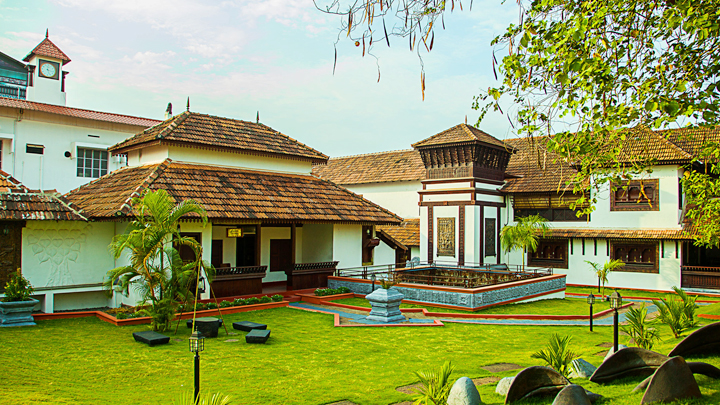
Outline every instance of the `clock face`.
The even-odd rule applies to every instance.
[[[45,62],[46,63],[41,63],[40,68],[40,72],[44,77],[53,78],[57,75],[57,70],[54,64]]]

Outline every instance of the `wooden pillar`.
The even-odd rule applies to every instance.
[[[500,236],[501,228],[500,230],[501,224],[501,207],[497,207],[496,226],[496,263],[499,264],[501,263],[501,243]]]
[[[291,225],[291,261],[293,266],[295,265],[296,261],[296,224],[293,222]]]
[[[257,266],[261,265],[261,255],[262,251],[261,246],[261,224],[257,224],[256,227],[256,248],[255,261],[254,265]]]
[[[428,254],[427,259],[428,263],[433,263],[433,254],[434,246],[433,242],[434,238],[434,221],[433,206],[428,206]]]
[[[478,263],[483,266],[484,262],[484,255],[485,257],[484,250],[485,231],[484,222],[484,206],[480,204],[479,208],[480,212],[479,219],[480,232],[479,233],[480,237],[479,238],[479,254]]]
[[[459,241],[458,252],[458,265],[463,266],[465,263],[465,205],[459,205],[458,223],[458,228],[459,232],[458,237]]]

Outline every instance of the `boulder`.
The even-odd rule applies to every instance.
[[[553,397],[568,384],[569,386],[569,380],[559,373],[550,367],[538,366],[533,366],[522,370],[514,379],[508,390],[505,402],[506,405],[529,397],[538,396],[548,396]]]
[[[644,395],[640,404],[647,404],[657,402],[672,402],[680,399],[701,398],[701,393],[692,372],[685,361],[682,357],[676,356],[663,363],[657,370],[650,380]]]
[[[505,377],[500,380],[497,384],[495,391],[498,394],[502,396],[506,396],[508,392],[509,388],[513,381],[515,377]]]
[[[552,404],[553,405],[591,405],[591,402],[584,388],[578,385],[572,384],[563,388],[558,394]]]
[[[482,404],[480,395],[473,381],[467,377],[460,377],[453,385],[448,396],[447,405],[477,405]]]
[[[646,377],[653,374],[657,368],[665,362],[668,358],[667,356],[641,348],[633,347],[622,349],[607,358],[595,371],[590,378],[590,381],[597,383],[605,383],[610,382],[616,379],[634,376]]]
[[[611,346],[608,351],[603,360],[603,362],[607,360],[608,358],[614,354],[614,347]],[[623,349],[627,348],[627,346],[620,344],[618,346],[618,351]]]
[[[598,368],[583,359],[579,358],[572,361],[572,370],[570,374],[570,378],[589,378],[595,371]]]
[[[687,357],[691,355],[706,355],[716,353],[720,353],[720,322],[716,322],[705,326],[695,331],[689,335],[677,345],[668,355],[669,357],[680,356]]]

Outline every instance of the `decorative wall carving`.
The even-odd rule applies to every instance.
[[[81,248],[85,241],[87,224],[79,221],[57,223],[48,221],[40,224],[28,234],[27,240],[31,253],[40,264],[50,265],[50,270],[46,286],[75,285],[73,278],[73,267],[76,263],[80,255]]]
[[[455,257],[455,217],[449,217],[447,218],[437,218],[437,233],[438,237],[437,250],[437,256],[450,256]]]
[[[496,254],[495,244],[496,244],[496,218],[486,218],[484,230],[485,234],[484,240],[485,246],[484,248],[485,256],[495,256]]]

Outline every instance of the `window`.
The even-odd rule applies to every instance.
[[[634,243],[610,241],[612,259],[618,259],[626,264],[615,271],[637,272],[658,273],[658,255],[657,242],[641,242],[643,243],[632,242]]]
[[[648,180],[640,180],[624,181],[618,185],[614,185],[611,192],[611,211],[655,211],[659,210],[658,200],[659,188],[659,179],[650,179]]]
[[[568,239],[551,239],[543,240],[541,239],[538,243],[537,249],[533,252],[528,252],[528,266],[561,268],[568,268]]]
[[[26,144],[26,153],[29,154],[40,154],[40,155],[44,154],[44,145]]]
[[[578,217],[576,214],[577,210],[588,206],[586,205],[578,205],[575,210],[570,208],[570,204],[576,202],[580,196],[579,194],[568,193],[564,194],[549,194],[538,193],[534,194],[516,194],[513,198],[514,217],[515,219],[532,215],[538,215],[550,221],[588,221],[590,216],[586,215]],[[585,197],[589,200],[589,195]]]
[[[77,177],[98,178],[108,173],[108,152],[104,150],[77,148]]]

